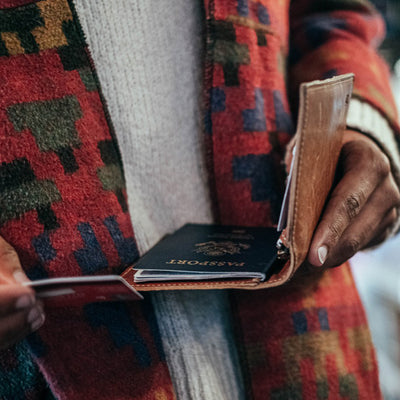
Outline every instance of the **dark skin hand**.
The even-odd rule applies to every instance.
[[[340,166],[343,171],[341,178],[332,192],[320,221],[314,233],[307,260],[313,266],[326,268],[339,266],[353,256],[357,251],[380,244],[386,237],[391,228],[397,219],[397,209],[400,205],[400,193],[392,174],[388,158],[373,140],[362,134],[355,131],[346,130],[340,160]]]
[[[30,333],[38,329],[43,324],[44,320],[43,304],[37,300],[33,290],[22,285],[23,282],[29,281],[22,269],[17,253],[7,242],[0,238],[0,343],[0,349],[5,349],[21,340]]]

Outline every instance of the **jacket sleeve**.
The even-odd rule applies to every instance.
[[[292,0],[290,6],[290,50],[288,70],[290,86],[289,91],[292,104],[296,107],[299,86],[301,82],[327,78],[332,76],[351,72],[355,74],[353,97],[351,101],[347,123],[349,127],[368,135],[377,142],[390,159],[393,175],[400,188],[400,130],[397,109],[391,90],[389,69],[376,50],[385,36],[385,26],[382,17],[367,0]]]

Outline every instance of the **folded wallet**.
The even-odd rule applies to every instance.
[[[343,134],[346,127],[347,112],[352,92],[354,78],[354,74],[346,74],[329,79],[302,84],[300,88],[299,109],[296,136],[296,149],[292,162],[292,169],[287,207],[287,223],[280,236],[277,248],[276,265],[268,279],[264,281],[257,279],[245,279],[194,281],[174,281],[143,283],[134,283],[135,270],[130,266],[121,276],[138,291],[170,290],[189,289],[222,289],[229,288],[252,289],[260,289],[279,286],[290,280],[305,260],[310,246],[313,234],[318,222],[334,180],[336,168],[342,145]]]

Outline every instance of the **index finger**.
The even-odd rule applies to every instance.
[[[345,174],[343,178],[334,190],[314,234],[308,256],[308,261],[315,266],[321,266],[324,262],[330,249],[332,249],[338,242],[343,233],[350,224],[359,213],[375,189],[376,183],[367,179],[361,179],[359,170],[352,170]]]

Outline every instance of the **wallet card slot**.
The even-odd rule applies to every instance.
[[[291,162],[289,174],[287,178],[285,191],[283,200],[280,213],[277,229],[279,232],[283,231],[286,227],[287,225],[290,194],[292,178],[294,166],[294,162],[293,162],[295,155],[296,150],[296,146],[294,146],[292,152],[292,162]]]

